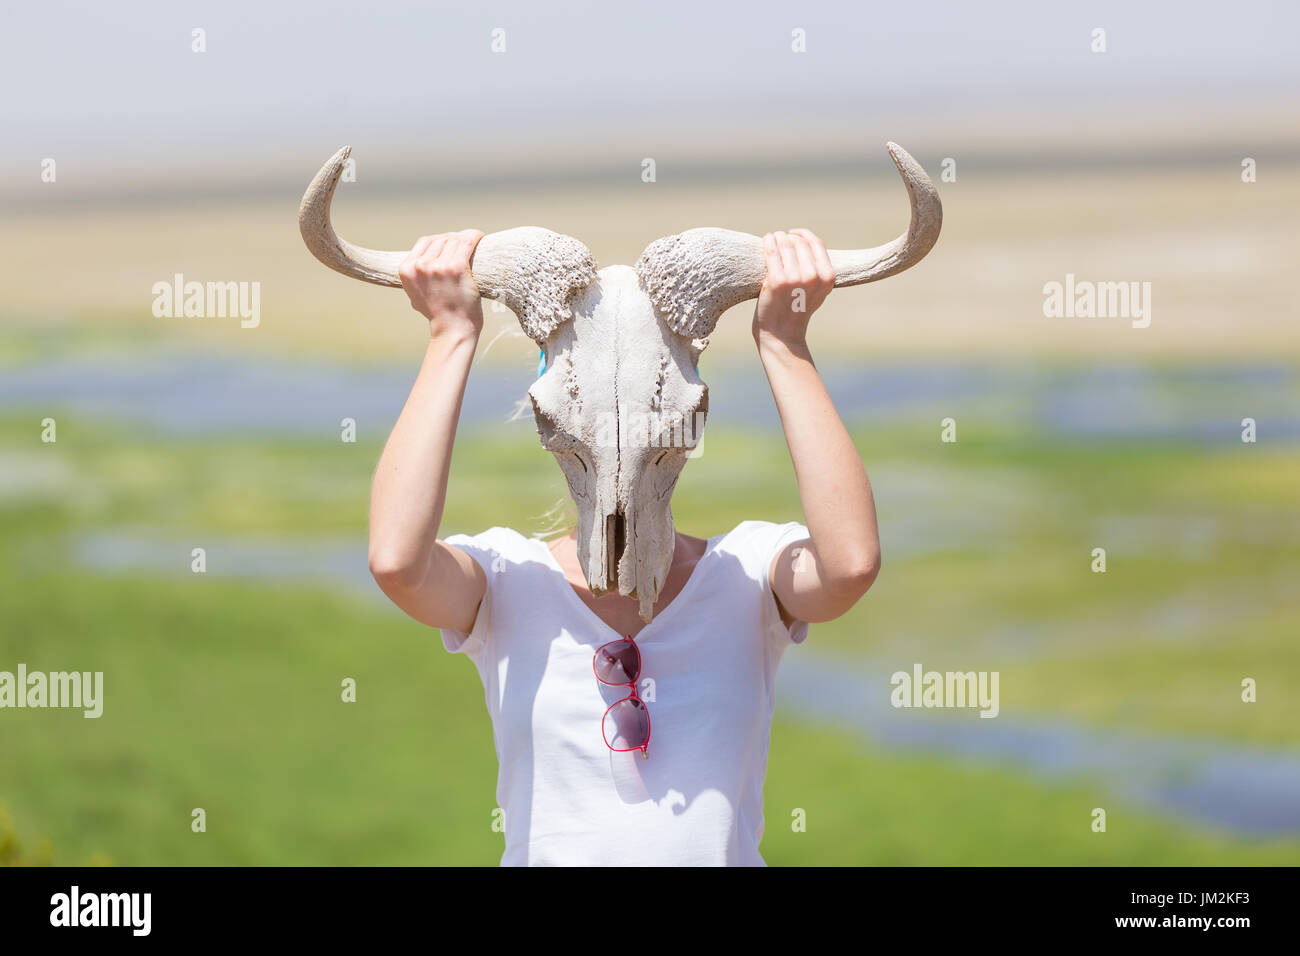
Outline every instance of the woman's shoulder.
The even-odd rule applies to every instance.
[[[752,576],[765,576],[768,567],[775,555],[791,543],[808,537],[808,529],[799,521],[778,522],[754,519],[740,522],[731,531],[719,536],[713,545],[713,550],[729,554],[739,559]]]
[[[493,552],[508,556],[521,555],[535,550],[540,539],[526,536],[511,527],[494,526],[476,534],[458,533],[450,535],[442,539],[447,544],[468,549]]]
[[[779,539],[800,532],[806,536],[808,529],[799,521],[776,522],[759,519],[749,519],[740,522],[730,531],[718,536],[719,545],[735,546],[748,543]]]

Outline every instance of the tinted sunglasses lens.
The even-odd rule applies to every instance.
[[[639,652],[634,643],[627,641],[616,641],[603,646],[597,650],[594,662],[594,669],[598,679],[606,683],[615,684],[629,684],[634,682],[639,674],[640,664]]]
[[[621,751],[628,751],[641,748],[648,742],[650,725],[647,710],[639,699],[629,698],[617,702],[606,711],[603,728],[605,739],[610,748]]]

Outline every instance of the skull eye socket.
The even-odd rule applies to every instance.
[[[688,395],[685,400],[675,406],[658,412],[649,429],[651,447],[659,449],[670,455],[677,449],[693,449],[699,442],[707,416],[708,406],[708,392],[706,386],[701,385],[693,397]],[[658,466],[665,460],[662,452],[650,459],[650,466]]]
[[[580,445],[577,439],[562,427],[557,417],[544,411],[536,396],[530,390],[529,397],[532,403],[535,422],[542,447],[546,450],[555,453],[571,452]]]
[[[582,455],[571,449],[557,449],[552,451],[563,473],[575,500],[584,500],[589,497],[592,490],[592,474],[587,463]]]
[[[665,467],[657,467],[652,477],[655,494],[661,500],[666,500],[671,494],[681,474],[686,461],[686,455],[684,451],[674,456],[670,451],[663,451],[653,459],[653,466],[660,466],[661,462]]]
[[[574,437],[552,423],[539,424],[538,430],[542,446],[549,451],[560,453],[573,451],[578,444]]]

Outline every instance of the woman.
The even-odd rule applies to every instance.
[[[465,384],[484,321],[469,262],[482,233],[471,231],[420,238],[398,272],[413,307],[429,320],[431,338],[416,382],[381,456],[373,484],[370,520],[370,568],[381,589],[408,615],[441,631],[445,648],[473,658],[484,685],[500,766],[497,796],[505,815],[505,865],[761,865],[762,804],[776,668],[787,646],[804,641],[809,623],[832,620],[847,612],[870,587],[879,571],[880,553],[873,497],[863,466],[815,368],[805,340],[809,318],[833,288],[834,275],[824,243],[805,229],[763,237],[767,276],[754,313],[753,336],[779,410],[807,525],[749,521],[707,540],[677,532],[672,564],[648,625],[640,618],[636,600],[613,592],[596,599],[582,576],[574,533],[548,544],[502,528],[439,540],[452,447]]]

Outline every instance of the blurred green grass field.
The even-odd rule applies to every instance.
[[[189,547],[232,538],[299,544],[350,539],[363,555],[368,485],[380,443],[239,436],[178,439],[62,416],[57,444],[41,445],[37,417],[0,419],[0,446],[7,476],[0,502],[0,595],[4,664],[105,671],[105,717],[86,721],[78,711],[10,711],[0,716],[0,799],[25,844],[50,840],[56,862],[203,864],[497,863],[503,839],[491,830],[496,766],[481,687],[470,664],[443,652],[437,634],[364,595],[312,580],[247,581],[222,575],[220,549],[209,552],[209,574],[189,573]],[[940,444],[935,422],[906,419],[854,435],[878,490],[885,568],[873,592],[843,620],[815,626],[808,646],[858,661],[968,668],[987,660],[1002,670],[1002,713],[1300,751],[1300,659],[1294,586],[1300,560],[1295,491],[1300,448],[1167,442],[1084,442],[964,421],[957,445]],[[1046,781],[1011,766],[878,749],[841,729],[800,721],[778,709],[768,776],[765,856],[770,863],[1157,864],[1300,863],[1300,840],[1231,834],[1121,801],[1088,776]],[[800,517],[794,480],[779,433],[709,426],[703,457],[689,463],[673,502],[680,529],[707,537],[752,516],[778,521]],[[463,434],[454,460],[445,533],[505,523],[527,531],[564,493],[558,470],[524,426]],[[81,567],[77,541],[96,530],[142,534],[177,543],[175,572]],[[1106,575],[1088,570],[1099,532],[1129,524],[1140,533],[1111,545]],[[1239,677],[1258,678],[1259,703],[1240,703]],[[1108,833],[1091,833],[1089,811],[1108,807]],[[207,810],[207,833],[190,833],[191,808]],[[339,701],[344,677],[357,679],[358,703]],[[807,811],[808,832],[791,832],[793,809]],[[1171,620],[1159,609],[1183,605],[1193,612]],[[1195,542],[1169,529],[1203,528]]]

